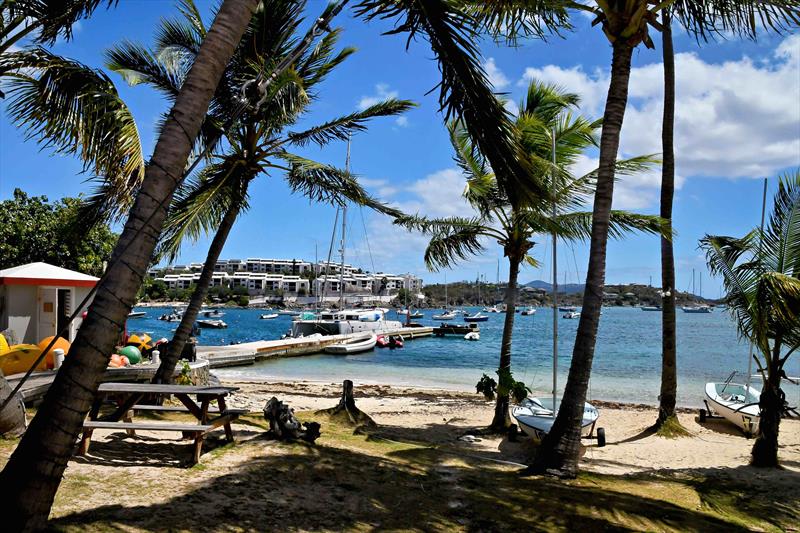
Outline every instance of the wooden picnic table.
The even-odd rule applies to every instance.
[[[184,438],[194,438],[192,464],[199,462],[205,434],[221,426],[224,427],[227,441],[232,442],[234,437],[229,423],[247,411],[227,408],[224,398],[238,387],[212,386],[191,386],[164,384],[107,382],[100,385],[89,415],[83,426],[83,434],[79,454],[82,455],[88,452],[93,429],[121,429],[134,436],[136,430],[183,432]],[[175,412],[190,413],[197,419],[197,423],[181,423],[154,421],[133,422],[134,411]],[[143,397],[154,395],[175,396],[184,406],[138,405]],[[116,409],[111,413],[101,417],[100,410],[103,404],[111,398],[116,404]],[[216,408],[211,406],[212,401],[218,403]]]

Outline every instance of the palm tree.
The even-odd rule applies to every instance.
[[[604,289],[607,242],[620,135],[627,103],[632,53],[641,44],[653,49],[654,45],[649,33],[650,26],[661,31],[658,14],[670,7],[676,19],[690,32],[701,37],[724,31],[755,37],[758,26],[779,29],[800,23],[800,8],[795,0],[731,0],[652,2],[647,0],[599,1],[588,4],[567,0],[531,3],[500,0],[475,9],[487,28],[495,32],[505,32],[512,39],[520,33],[538,33],[567,24],[570,11],[588,12],[595,17],[593,24],[600,24],[612,47],[612,56],[609,88],[605,105],[599,151],[599,165],[593,211],[588,268],[581,313],[569,372],[560,409],[552,428],[539,448],[531,472],[546,472],[573,478],[577,473],[580,444],[580,428],[592,365]]]
[[[425,232],[432,236],[425,253],[425,262],[429,269],[449,268],[458,260],[482,252],[488,239],[495,240],[509,261],[509,278],[505,297],[506,309],[498,373],[499,377],[494,417],[488,429],[492,432],[504,432],[510,426],[509,399],[514,383],[511,372],[512,337],[517,293],[517,278],[523,261],[535,266],[536,262],[530,255],[535,234],[557,234],[562,240],[579,240],[590,236],[591,213],[577,211],[594,190],[596,171],[580,177],[573,177],[568,170],[586,149],[597,145],[596,133],[602,123],[571,114],[571,108],[579,106],[579,97],[555,87],[534,81],[530,84],[516,121],[520,151],[528,156],[540,173],[530,177],[547,186],[548,194],[534,201],[513,205],[498,186],[498,179],[461,124],[450,125],[450,137],[456,153],[456,160],[468,180],[464,196],[478,214],[472,218],[451,218],[430,220],[415,216],[398,218],[395,223]],[[611,211],[610,230],[616,237],[634,229],[658,233],[662,231],[659,217],[638,215],[622,211]],[[655,161],[651,155],[616,162],[621,173],[632,173],[646,169]],[[556,148],[554,168],[551,162],[553,158],[553,140]],[[558,214],[552,214],[554,201]]]
[[[102,376],[155,248],[172,194],[182,178],[182,174],[217,85],[257,5],[257,0],[226,0],[220,6],[214,22],[204,41],[199,54],[163,127],[137,196],[106,272],[98,284],[93,303],[71,347],[70,356],[61,368],[31,424],[0,475],[0,497],[4,503],[4,526],[8,531],[39,530],[45,526],[56,491]]]
[[[186,239],[193,240],[212,230],[214,234],[203,268],[187,308],[154,378],[155,382],[169,382],[206,296],[219,255],[238,216],[249,208],[248,189],[252,179],[271,172],[286,172],[290,187],[314,200],[338,202],[346,199],[397,214],[370,198],[352,177],[332,167],[313,162],[288,152],[286,148],[314,143],[323,146],[331,141],[345,139],[352,133],[363,130],[365,121],[370,118],[400,113],[413,106],[411,102],[392,99],[371,106],[364,110],[334,119],[300,132],[286,131],[309,111],[319,84],[354,51],[350,48],[334,51],[341,31],[336,30],[327,34],[315,48],[306,50],[286,72],[274,82],[259,113],[248,115],[226,133],[223,142],[217,142],[211,163],[177,192],[165,226],[158,255],[172,261],[179,255],[181,243]],[[157,44],[151,51],[128,41],[108,52],[109,67],[134,84],[147,83],[171,97],[182,82],[206,32],[205,24],[192,0],[182,0],[181,5],[182,18],[163,21],[157,31]],[[264,1],[259,11],[270,16],[254,16],[243,40],[229,63],[206,118],[206,124],[221,124],[233,111],[239,80],[252,78],[271,64],[283,62],[293,51],[298,38],[296,32],[305,2]]]
[[[722,276],[725,292],[725,301],[736,323],[739,334],[756,348],[754,357],[763,380],[763,386],[759,401],[760,419],[757,437],[752,449],[751,465],[766,467],[778,467],[778,438],[779,426],[785,403],[785,396],[781,388],[781,379],[785,376],[784,367],[788,359],[800,346],[800,169],[792,175],[786,175],[780,178],[767,227],[763,231],[756,229],[741,238],[708,235],[701,240],[701,247],[705,250],[708,266],[714,274]]]
[[[659,411],[655,429],[659,429],[670,420],[674,424],[679,424],[675,412],[677,396],[677,364],[675,286],[675,266],[672,239],[661,238],[662,299],[662,360],[661,383],[659,398]],[[674,193],[675,159],[674,150],[675,78],[674,52],[672,39],[671,16],[668,10],[662,13],[662,51],[664,66],[664,101],[662,131],[662,173],[660,207],[660,215],[671,233],[672,227],[672,212]]]

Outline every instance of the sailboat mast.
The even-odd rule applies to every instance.
[[[765,178],[764,183],[762,199],[762,209],[760,229],[761,229],[761,234],[759,237],[759,256],[761,253],[761,249],[763,241],[763,232],[765,221],[766,198],[767,190],[767,178]],[[754,346],[751,341],[750,346],[748,362],[748,367],[746,381],[745,398],[749,392],[752,372],[753,352]]]
[[[553,269],[552,274],[553,283],[552,287],[553,291],[553,373],[552,380],[553,384],[552,397],[553,402],[552,407],[553,417],[556,418],[558,350],[558,291],[557,268],[557,235],[555,229],[552,234],[552,265]],[[554,127],[552,130],[552,159],[553,167],[552,190],[555,190],[555,183],[557,175],[556,170],[556,131]],[[556,202],[554,198],[552,205],[552,214],[554,220],[557,215]]]
[[[340,279],[340,298],[339,307],[340,311],[344,309],[344,278],[345,256],[346,230],[346,203],[343,203],[342,208],[342,229],[341,252]],[[345,171],[349,174],[350,170],[350,140],[348,137]]]

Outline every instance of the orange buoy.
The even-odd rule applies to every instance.
[[[49,351],[46,353],[45,358],[46,365],[48,369],[54,369],[54,357],[53,350],[58,349],[64,350],[65,357],[67,355],[71,346],[70,342],[63,338],[59,337]],[[54,337],[52,335],[41,340],[38,345],[41,350],[45,350]]]

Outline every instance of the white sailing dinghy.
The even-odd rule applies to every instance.
[[[552,238],[552,264],[553,280],[552,284],[553,314],[553,356],[552,397],[527,398],[512,408],[512,415],[518,423],[521,430],[539,443],[550,431],[556,419],[561,402],[557,401],[558,336],[558,314],[560,310],[568,312],[563,318],[578,318],[581,314],[574,308],[558,308],[557,258],[557,235],[553,231]],[[586,401],[584,407],[581,428],[581,435],[588,438],[592,437],[599,414],[598,410]],[[596,436],[599,447],[603,447],[605,443],[605,432],[603,428],[598,428]],[[553,162],[555,167],[555,132],[553,132]],[[555,204],[553,204],[553,215],[557,214]]]
[[[722,417],[740,428],[747,435],[754,435],[758,429],[760,413],[759,403],[760,393],[750,385],[731,383],[727,381],[723,383],[706,383],[705,394],[706,398],[705,403],[710,414]],[[705,418],[705,413],[701,413],[701,419]]]
[[[324,352],[332,354],[345,355],[359,353],[371,350],[375,348],[377,341],[377,335],[373,334],[369,334],[349,339],[344,342],[330,345],[324,348]]]

